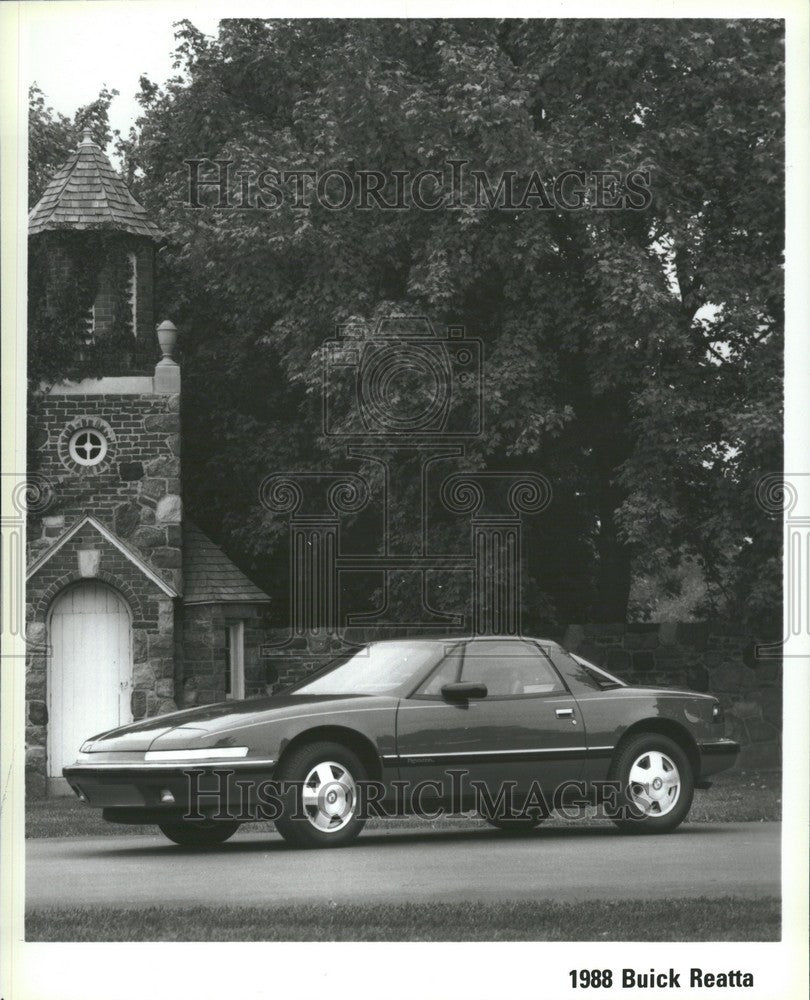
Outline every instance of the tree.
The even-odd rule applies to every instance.
[[[634,566],[646,574],[666,558],[694,557],[703,571],[714,610],[772,616],[778,607],[778,529],[755,505],[753,488],[760,473],[781,467],[781,410],[783,79],[782,27],[777,21],[362,20],[223,21],[215,40],[183,21],[178,31],[177,76],[162,88],[143,80],[138,137],[129,149],[139,194],[168,234],[162,305],[186,329],[186,467],[191,511],[206,525],[250,556],[268,588],[282,576],[283,530],[256,502],[257,477],[275,469],[325,466],[340,460],[319,433],[320,346],[340,323],[399,313],[428,314],[436,324],[462,323],[485,343],[486,431],[469,456],[479,467],[541,470],[554,484],[554,503],[530,529],[527,569],[544,620],[624,620]],[[446,170],[446,161],[464,159],[496,183],[509,170],[523,194],[535,175],[550,191],[562,171],[649,171],[651,202],[633,211],[567,210],[545,205],[539,190],[513,210],[456,208],[447,194],[441,211],[331,211],[318,203],[303,211],[289,198],[273,209],[190,207],[188,159],[229,159],[245,170],[382,171]],[[242,181],[234,174],[230,194],[238,205]]]

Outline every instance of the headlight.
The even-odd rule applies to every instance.
[[[244,758],[248,753],[248,747],[223,747],[219,748],[157,750],[145,752],[144,761],[162,761],[166,762],[175,761],[179,762],[197,760],[219,760],[235,758]]]
[[[712,708],[712,721],[715,723],[720,723],[724,721],[724,716],[723,709],[720,703],[716,702]]]

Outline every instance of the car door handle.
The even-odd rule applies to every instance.
[[[572,708],[560,708],[555,710],[555,713],[558,718],[573,717],[574,712]]]

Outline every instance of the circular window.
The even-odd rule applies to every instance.
[[[108,447],[107,440],[99,431],[91,428],[82,428],[71,437],[69,444],[69,452],[72,459],[81,466],[93,466],[102,462],[106,456]]]

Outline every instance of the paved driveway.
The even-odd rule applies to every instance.
[[[27,902],[29,906],[115,904],[128,906],[213,904],[250,905],[296,902],[550,899],[557,901],[734,895],[761,897],[780,893],[780,823],[743,823],[722,825],[685,825],[669,836],[621,836],[612,827],[546,828],[514,839],[488,829],[427,831],[402,829],[367,832],[350,848],[315,851],[292,850],[275,834],[251,833],[248,825],[221,849],[199,853],[173,846],[160,835],[27,840]]]

